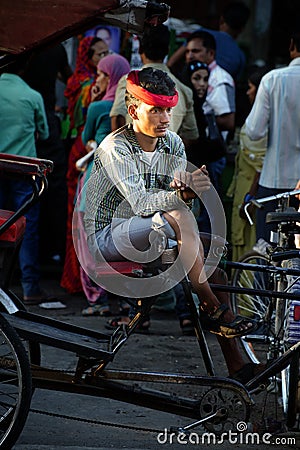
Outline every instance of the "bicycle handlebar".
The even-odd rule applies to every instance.
[[[244,211],[247,218],[251,226],[254,223],[248,211],[249,206],[252,204],[258,208],[262,208],[264,203],[275,200],[278,200],[282,198],[288,198],[296,195],[300,195],[300,189],[298,190],[288,191],[270,196],[262,198],[257,199],[253,199],[244,205]]]
[[[53,162],[49,160],[29,157],[25,157],[17,155],[0,153],[0,176],[3,174],[10,177],[23,175],[27,177],[32,186],[32,196],[0,226],[0,236],[2,234],[23,215],[24,215],[39,198],[47,187],[47,174],[53,171]]]
[[[0,173],[9,174],[14,174],[35,175],[39,177],[44,177],[53,170],[53,162],[49,160],[30,157],[26,157],[17,155],[0,153]]]

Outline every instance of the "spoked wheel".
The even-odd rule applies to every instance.
[[[261,325],[258,330],[248,335],[241,338],[241,344],[247,355],[250,360],[255,363],[266,363],[268,357],[269,347],[274,338],[274,318],[275,304],[271,298],[256,294],[232,293],[231,296],[232,307],[235,313],[247,317],[260,321]],[[234,272],[232,279],[232,285],[241,288],[261,290],[273,290],[274,286],[274,281],[271,274],[263,272],[259,272],[254,269],[242,269],[237,268]],[[264,266],[271,265],[266,257],[255,252],[248,252],[239,262],[243,263]]]
[[[32,388],[30,366],[25,348],[17,334],[10,324],[0,315],[0,449],[10,449],[16,442],[23,428],[29,411],[32,392]]]
[[[40,365],[41,361],[41,354],[40,343],[35,341],[29,341],[22,338],[21,339],[23,344],[26,350],[30,364],[36,365]],[[21,302],[14,292],[10,291],[12,290],[7,290],[6,293],[21,311],[25,311],[26,309],[25,305]]]
[[[248,357],[252,362],[265,364],[277,358],[285,352],[290,346],[285,336],[289,306],[289,302],[283,299],[269,297],[258,294],[253,294],[233,293],[231,297],[232,306],[235,313],[258,320],[262,323],[257,330],[250,334],[241,338],[240,341]],[[261,290],[275,290],[275,279],[273,273],[259,272],[255,267],[252,269],[237,269],[232,278],[232,285],[242,288]],[[273,377],[269,386],[268,391],[276,395],[277,399],[276,404],[286,417],[288,410],[288,403],[290,380],[290,368],[288,367],[275,377]],[[255,252],[250,252],[243,257],[239,262],[261,266],[271,265],[266,257]],[[284,281],[280,281],[276,286],[276,289],[282,291],[285,289]]]
[[[299,362],[299,351],[292,360],[289,369],[289,382],[288,391],[287,414],[287,424],[288,428],[293,428],[295,425],[300,412],[300,385]]]

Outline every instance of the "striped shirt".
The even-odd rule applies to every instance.
[[[300,177],[300,103],[299,98],[300,76],[300,59],[299,57],[292,60],[289,66],[271,71],[264,76],[260,84],[254,104],[250,113],[246,120],[246,132],[250,139],[255,140],[261,139],[268,134],[268,143],[265,158],[259,183],[262,187],[281,189],[293,189]]]
[[[186,170],[186,157],[182,140],[176,133],[168,131],[164,137],[158,139],[155,153],[151,161],[146,157],[136,138],[132,125],[127,125],[110,134],[102,141],[95,153],[94,164],[90,178],[87,184],[86,197],[85,226],[88,237],[111,223],[113,218],[129,218],[133,216],[149,216],[158,211],[167,211],[183,207],[183,202],[177,197],[176,192],[168,186],[173,179],[175,170]]]

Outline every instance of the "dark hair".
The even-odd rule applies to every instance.
[[[190,76],[196,71],[202,69],[206,70],[208,72],[208,76],[210,74],[210,70],[207,64],[199,61],[194,60],[194,61],[189,62],[187,65],[187,69]]]
[[[221,15],[226,23],[234,30],[239,30],[244,28],[250,16],[250,9],[243,2],[235,1],[237,2],[232,2],[227,5],[224,9]]]
[[[171,96],[174,95],[176,90],[174,81],[171,79],[167,73],[161,70],[152,68],[153,67],[147,67],[138,72],[139,78],[140,86],[152,93]]]
[[[269,72],[269,68],[264,66],[265,67],[256,68],[258,69],[254,70],[249,74],[248,79],[252,84],[256,86],[257,90],[261,81],[261,80],[266,73]]]
[[[140,86],[152,93],[162,95],[166,95],[170,96],[175,95],[176,90],[176,86],[172,79],[169,77],[168,73],[161,70],[150,67],[146,67],[138,72],[139,82]],[[137,106],[140,102],[140,100],[136,98],[126,90],[125,97],[125,101],[127,108],[129,104],[133,104]]]
[[[96,37],[94,37],[91,42],[87,53],[88,59],[90,59],[92,58],[94,54],[94,50],[93,48],[94,44],[98,43],[96,42],[102,42],[106,44],[104,45],[107,45],[103,39]]]
[[[168,27],[162,24],[154,27],[147,28],[144,33],[140,40],[140,48],[139,52],[144,53],[147,58],[154,61],[163,60],[166,55],[168,54],[169,50],[170,33]]]
[[[10,62],[8,64],[0,73],[3,72],[20,75],[24,76],[23,75],[27,68],[33,56],[32,52],[26,52],[16,55],[14,55]]]
[[[203,43],[203,46],[207,49],[214,50],[215,52],[216,48],[216,41],[213,35],[210,33],[209,32],[200,30],[201,31],[196,31],[190,34],[188,38],[187,37],[187,42],[189,42],[194,39],[201,39]]]
[[[294,44],[297,49],[298,53],[300,50],[300,32],[293,32],[291,36],[291,40],[292,39]]]

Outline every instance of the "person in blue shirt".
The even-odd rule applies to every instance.
[[[209,32],[215,37],[216,43],[216,63],[224,69],[236,80],[240,78],[244,70],[246,61],[244,52],[241,49],[237,43],[236,40],[247,24],[250,14],[249,8],[242,2],[237,1],[231,3],[225,7],[220,16],[219,25],[219,30],[213,30],[201,27],[200,30]],[[183,66],[186,49],[184,44],[170,57],[167,66],[177,75],[178,75],[177,71]],[[197,54],[194,54],[192,59],[198,60]]]
[[[47,120],[42,95],[29,87],[21,77],[26,65],[25,56],[20,56],[17,60],[6,68],[6,72],[0,76],[0,144],[1,152],[28,157],[36,157],[36,138],[43,140],[48,138],[49,134]],[[26,219],[26,230],[20,250],[19,257],[24,304],[36,304],[41,302],[43,296],[39,282],[40,278],[39,265],[39,234],[38,230],[39,218],[39,204],[35,204],[25,215]],[[0,179],[0,208],[17,211],[32,194],[32,187],[27,181],[21,180]]]

